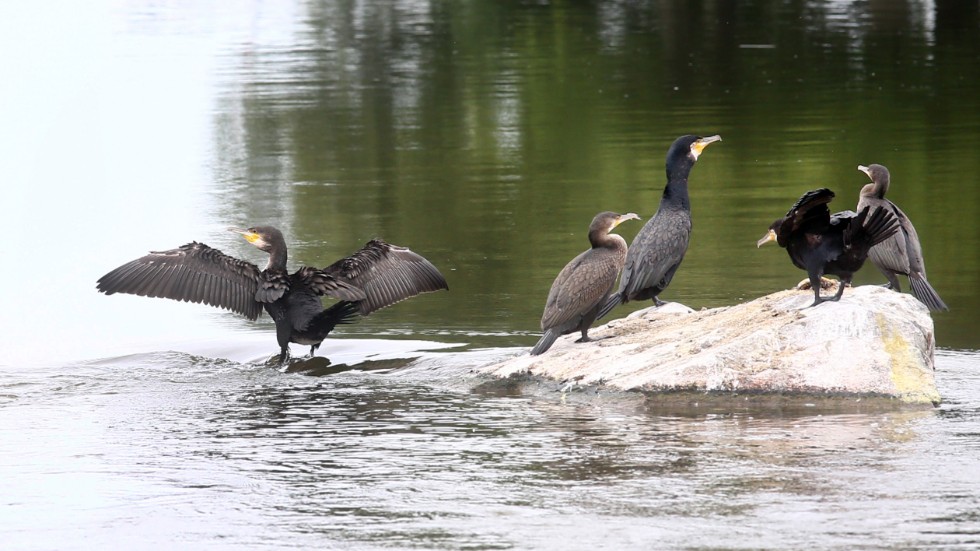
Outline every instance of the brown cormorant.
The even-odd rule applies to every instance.
[[[783,217],[773,222],[765,236],[757,242],[757,247],[774,240],[782,247],[786,248],[794,266],[807,271],[814,294],[813,307],[825,301],[837,301],[841,298],[844,288],[863,264],[872,246],[883,241],[898,231],[898,223],[894,216],[885,209],[865,207],[856,214],[852,211],[843,211],[831,215],[827,204],[836,196],[827,187],[806,192]],[[839,288],[832,298],[820,297],[820,277],[825,274],[837,275],[840,279]]]
[[[625,220],[640,219],[634,212],[623,215],[612,212],[601,212],[595,216],[590,225],[588,236],[592,248],[577,256],[563,268],[552,284],[541,320],[543,335],[531,351],[531,355],[538,355],[548,350],[559,336],[580,330],[582,337],[575,342],[589,342],[588,331],[597,316],[599,309],[605,302],[614,287],[616,279],[623,266],[627,253],[627,244],[621,236],[609,232]]]
[[[916,231],[907,215],[891,201],[885,198],[890,182],[890,174],[885,166],[876,163],[868,166],[859,165],[858,169],[868,175],[873,183],[867,184],[862,188],[857,208],[859,210],[866,206],[885,208],[898,219],[900,230],[896,234],[875,246],[869,251],[868,258],[885,276],[888,281],[887,287],[899,292],[902,291],[896,274],[902,274],[908,277],[913,295],[932,311],[944,311],[949,309],[927,280],[921,244]]]
[[[634,300],[652,299],[658,307],[664,303],[657,297],[670,283],[688,248],[692,226],[688,188],[689,173],[704,148],[710,144],[721,140],[720,136],[705,137],[686,135],[675,140],[667,152],[666,161],[667,183],[657,212],[642,228],[633,240],[629,248],[618,290],[608,298],[599,313],[598,318],[603,317],[617,305]]]
[[[202,243],[193,242],[171,250],[154,252],[116,268],[98,280],[96,289],[106,294],[122,293],[200,303],[230,310],[255,321],[264,308],[275,322],[281,363],[289,359],[289,342],[311,346],[311,357],[335,325],[353,322],[357,314],[365,315],[421,293],[448,288],[445,278],[428,260],[406,248],[375,239],[351,255],[324,268],[302,267],[290,275],[287,271],[287,247],[281,231],[271,226],[259,226],[246,229],[230,229],[270,256],[267,266],[261,270],[255,264],[229,256]],[[320,299],[324,295],[341,299],[325,310]]]

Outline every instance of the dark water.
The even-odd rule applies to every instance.
[[[980,373],[980,181],[980,7],[974,2],[675,2],[254,2],[249,4],[68,2],[23,3],[0,6],[0,163],[5,221],[1,266],[8,275],[0,335],[0,534],[11,548],[131,547],[324,548],[971,548],[979,545]],[[586,247],[585,227],[600,209],[653,214],[663,187],[663,156],[672,139],[686,133],[721,134],[724,141],[707,149],[690,178],[695,232],[682,268],[663,298],[699,308],[729,305],[788,287],[803,277],[780,249],[755,250],[755,240],[803,191],[825,185],[837,191],[836,209],[853,208],[866,178],[855,166],[882,162],[892,171],[891,197],[911,216],[923,241],[930,280],[953,310],[935,316],[941,409],[882,413],[851,403],[841,411],[803,404],[759,411],[668,407],[656,398],[592,395],[484,385],[468,368],[534,341],[546,290],[562,265]],[[278,372],[264,363],[276,348],[268,319],[254,324],[202,306],[97,294],[93,282],[112,267],[147,252],[199,240],[259,263],[262,257],[224,227],[272,223],[286,231],[292,264],[326,265],[376,236],[410,246],[443,268],[452,291],[415,299],[346,327],[319,350],[334,363],[311,376]],[[463,357],[427,352],[455,345],[479,351]],[[884,281],[870,266],[856,278],[860,285]],[[630,240],[640,224],[618,229]]]

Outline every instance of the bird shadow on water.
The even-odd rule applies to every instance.
[[[316,377],[328,376],[349,371],[380,371],[396,369],[404,367],[416,359],[415,357],[378,360],[366,360],[355,363],[332,363],[329,358],[320,356],[290,359],[285,366],[280,367],[278,356],[274,356],[266,362],[267,366],[277,368],[284,373],[296,373]]]

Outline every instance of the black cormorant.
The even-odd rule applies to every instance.
[[[710,144],[721,140],[720,136],[705,137],[686,135],[675,140],[667,152],[666,161],[667,183],[657,212],[642,228],[630,244],[618,290],[607,299],[598,316],[603,317],[618,304],[636,300],[652,299],[657,306],[664,304],[657,296],[669,285],[687,250],[692,227],[688,186],[689,173],[704,148]]]
[[[275,322],[281,363],[289,359],[289,342],[311,346],[311,357],[335,325],[353,322],[357,314],[365,315],[421,293],[448,288],[445,278],[428,260],[406,248],[375,239],[351,255],[325,268],[302,267],[290,275],[287,271],[287,247],[281,231],[269,225],[246,229],[229,229],[269,255],[268,265],[262,271],[255,264],[229,256],[202,243],[193,242],[171,250],[154,252],[116,268],[98,280],[96,289],[106,294],[122,293],[200,303],[230,310],[255,321],[264,308]],[[320,298],[323,294],[341,300],[325,310]]]
[[[590,224],[588,236],[592,248],[577,256],[564,267],[554,281],[549,292],[541,322],[544,334],[531,351],[531,355],[538,355],[548,350],[559,336],[581,330],[582,337],[575,342],[589,342],[588,331],[597,316],[599,310],[611,292],[627,256],[627,244],[621,236],[609,232],[625,220],[640,219],[634,212],[623,215],[612,212],[603,212],[596,215]]]
[[[885,166],[876,163],[868,166],[859,165],[858,169],[868,175],[874,183],[865,185],[860,192],[860,198],[857,206],[858,210],[866,206],[885,208],[898,219],[900,230],[896,234],[875,246],[869,251],[868,258],[888,279],[888,287],[898,292],[902,291],[896,274],[902,274],[908,277],[913,295],[932,311],[944,311],[949,309],[927,280],[922,249],[916,230],[907,215],[896,205],[885,197],[890,184],[890,174]]]
[[[773,222],[765,236],[756,243],[758,247],[773,240],[786,249],[794,265],[807,271],[815,299],[811,307],[826,301],[837,301],[841,298],[844,288],[863,264],[871,247],[883,241],[898,231],[898,223],[894,216],[885,209],[865,207],[858,212],[844,211],[831,215],[827,205],[835,196],[827,187],[806,192],[783,217]],[[832,298],[820,297],[820,277],[825,274],[837,275],[840,279],[838,290]]]

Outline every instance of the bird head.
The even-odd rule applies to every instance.
[[[281,232],[276,228],[269,226],[257,226],[246,229],[229,228],[229,231],[240,234],[247,241],[261,250],[269,252],[280,243],[284,243],[284,239]]]
[[[759,248],[767,243],[776,241],[778,244],[778,239],[776,230],[780,227],[784,219],[780,218],[773,222],[769,228],[764,236],[757,241],[757,248]]]

